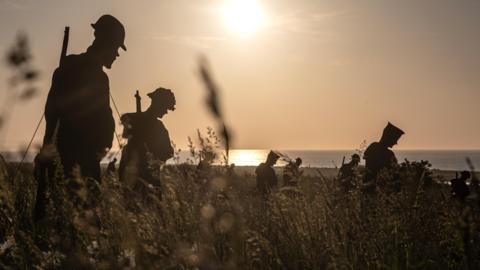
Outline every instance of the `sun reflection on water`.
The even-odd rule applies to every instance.
[[[230,163],[234,163],[237,166],[256,166],[261,163],[265,161],[269,151],[268,150],[246,149],[239,149],[235,150],[231,150],[230,155]]]

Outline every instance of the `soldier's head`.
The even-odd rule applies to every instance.
[[[351,157],[351,162],[356,165],[358,165],[360,162],[360,156],[357,154],[353,154]]]
[[[176,103],[175,97],[173,93],[170,89],[161,88],[157,88],[156,90],[148,94],[147,94],[151,99],[151,105],[148,110],[155,116],[159,118],[163,117],[164,115],[168,113],[168,110],[174,111]]]
[[[90,25],[94,28],[94,33],[95,39],[92,46],[95,47],[96,56],[99,60],[102,65],[109,69],[110,69],[112,65],[115,60],[119,55],[118,51],[120,47],[121,48],[126,51],[126,48],[124,44],[125,36],[125,29],[121,22],[113,16],[109,15],[102,15],[95,23]]]
[[[302,159],[298,157],[297,159],[296,157],[295,164],[298,168],[299,167],[300,167],[302,163]]]
[[[267,157],[266,164],[270,166],[272,166],[276,164],[276,163],[280,157],[280,156],[277,152],[272,150],[273,151],[270,151]]]
[[[381,143],[388,147],[392,147],[397,144],[397,143],[400,138],[404,133],[402,130],[389,122],[388,122],[387,126],[384,128],[382,136],[380,142]]]

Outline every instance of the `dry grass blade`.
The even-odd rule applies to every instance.
[[[199,63],[200,76],[205,86],[205,88],[208,94],[206,100],[206,104],[207,106],[218,122],[219,130],[223,140],[225,148],[226,154],[226,161],[228,165],[229,151],[231,147],[231,133],[225,122],[224,117],[222,113],[218,96],[219,96],[220,91],[217,85],[214,81],[209,68],[207,59],[205,57],[201,57]]]

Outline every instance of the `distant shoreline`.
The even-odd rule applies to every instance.
[[[302,167],[300,168],[304,175],[309,176],[317,176],[319,175],[317,171],[321,172],[323,176],[328,177],[333,177],[338,175],[338,168],[313,167]],[[444,180],[449,180],[455,178],[455,173],[458,171],[452,170],[446,170],[432,169],[433,177],[442,177],[446,179]],[[256,166],[236,166],[234,171],[238,174],[242,174],[245,173],[254,175]],[[275,166],[274,168],[278,176],[282,174],[283,166]],[[480,177],[480,172],[476,171],[476,175]]]
[[[300,168],[301,171],[303,171],[303,175],[310,177],[320,176],[320,174],[327,178],[331,178],[338,175],[338,168],[320,167],[305,166]],[[449,170],[431,169],[434,177],[439,177],[446,181],[450,180],[455,178],[455,174],[460,171],[454,170]],[[235,166],[235,173],[240,176],[245,174],[250,175],[255,175],[255,170],[256,166]],[[283,170],[284,166],[275,166],[274,169],[277,175],[281,177]],[[33,163],[27,162],[22,165],[23,169],[29,169],[33,168]],[[8,162],[9,165],[14,167],[18,165],[18,162]],[[107,165],[106,163],[102,163],[102,169],[106,169]],[[480,171],[477,170],[476,173],[478,178],[480,178]],[[220,167],[223,165],[212,165],[215,167]],[[167,164],[170,166],[176,166],[176,164]],[[118,170],[118,161],[116,166]]]
[[[480,165],[480,150],[471,149],[467,150],[455,150],[451,149],[445,150],[438,149],[432,150],[416,150],[412,149],[404,150],[394,150],[399,162],[403,162],[404,160],[415,161],[427,160],[432,164],[432,168],[444,171],[455,171],[470,170],[465,158],[470,158],[475,168],[479,171]],[[303,161],[303,165],[318,168],[333,168],[341,166],[343,160],[348,163],[351,155],[357,150],[312,150],[281,150],[280,152],[293,159],[299,156]],[[229,162],[241,166],[255,166],[264,161],[269,151],[265,149],[237,149],[231,151]],[[11,151],[2,154],[8,162],[17,162],[21,160],[23,153]],[[115,156],[119,161],[122,155],[112,150],[102,162],[104,164],[108,163]],[[179,162],[185,162],[192,158],[189,151],[182,151],[179,155]],[[32,162],[37,152],[29,152],[24,160],[27,162]],[[167,164],[173,164],[172,158]],[[284,161],[279,163],[283,165]]]

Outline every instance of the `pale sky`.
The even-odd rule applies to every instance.
[[[38,85],[41,91],[35,100],[17,106],[4,148],[16,149],[27,143],[43,110],[53,71],[58,64],[64,26],[71,26],[68,54],[84,52],[93,39],[92,23],[105,13],[113,14],[125,25],[127,53],[122,51],[109,73],[111,91],[121,112],[130,112],[135,110],[134,90],[140,89],[144,109],[150,104],[145,94],[160,86],[173,89],[177,99],[177,110],[166,115],[163,120],[176,144],[184,149],[189,135],[194,135],[196,129],[215,125],[204,105],[204,90],[197,73],[197,61],[200,54],[207,55],[217,82],[222,88],[223,109],[235,135],[234,148],[317,149],[351,149],[359,147],[363,140],[370,142],[378,139],[388,120],[405,130],[406,134],[399,142],[398,149],[480,149],[480,0],[404,0],[400,1],[284,0],[253,1],[264,18],[250,33],[241,33],[227,23],[224,13],[225,0],[171,0],[167,1],[125,0],[96,1],[36,0],[0,0],[0,50],[3,56],[20,29],[30,37],[36,67],[42,75]],[[4,63],[0,68],[0,96],[3,101],[7,86],[8,70]],[[36,140],[40,142],[44,130],[43,126]],[[122,128],[119,123],[116,130],[121,133]]]

